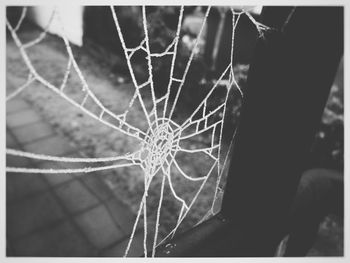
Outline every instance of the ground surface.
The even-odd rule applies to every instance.
[[[123,256],[133,224],[134,215],[124,203],[118,199],[102,180],[95,174],[86,175],[78,174],[35,175],[31,174],[11,173],[6,176],[6,225],[7,256]],[[41,151],[59,156],[83,157],[80,151],[64,137],[59,135],[42,117],[33,105],[21,99],[17,98],[8,102],[6,110],[7,127],[6,132],[6,144],[7,148],[36,152]],[[47,162],[34,162],[27,159],[7,155],[6,165],[11,167],[64,168],[68,166]],[[142,231],[138,230],[130,255],[135,256],[142,254]]]

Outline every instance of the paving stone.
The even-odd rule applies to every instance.
[[[12,148],[16,149],[20,147],[19,146],[18,143],[13,135],[7,131],[6,132],[6,147],[8,148]]]
[[[20,127],[20,126],[29,124],[37,122],[41,120],[41,118],[39,114],[33,110],[29,109],[25,109],[20,111],[9,114],[6,117],[6,124],[11,128]]]
[[[54,137],[48,137],[35,141],[35,142],[24,145],[25,150],[28,151],[36,153],[45,154],[49,155],[62,156],[75,150],[67,141],[67,140],[61,137],[57,136],[52,136]]]
[[[40,193],[40,192],[48,189],[48,187],[40,175],[36,174],[32,174],[10,173],[6,173],[6,202],[25,197],[31,194]]]
[[[103,251],[100,255],[100,256],[105,257],[123,257],[125,253],[126,248],[129,241],[129,238],[127,238],[121,242],[119,242],[107,249]],[[135,235],[129,251],[127,257],[140,257],[144,254],[143,243],[143,235],[142,231],[137,231]]]
[[[70,174],[43,174],[43,176],[48,183],[52,186],[55,186],[69,181],[74,179],[74,177]],[[38,167],[44,169],[63,169],[63,168],[59,163],[50,161],[45,161],[38,164]]]
[[[39,231],[20,239],[13,243],[13,249],[16,256],[24,256],[47,257],[73,257],[78,256],[80,257],[95,256],[97,252],[77,230],[73,224],[69,221],[65,221],[52,227],[41,231]]]
[[[50,136],[48,135],[53,135],[54,133],[50,125],[42,121],[31,124],[18,127],[12,129],[12,132],[21,144],[25,144],[36,140],[42,138]]]
[[[50,192],[44,192],[44,193],[36,195],[29,197],[24,197],[18,201],[7,204],[6,209],[7,238],[13,239],[23,235],[27,234],[36,229],[46,227],[50,224],[59,220],[65,217],[61,208]]]
[[[24,109],[29,109],[30,107],[30,105],[25,101],[21,99],[12,99],[6,103],[6,112],[7,114],[12,113],[23,110]]]
[[[108,187],[102,180],[100,177],[100,174],[94,173],[90,173],[85,175],[80,178],[84,183],[99,199],[103,201],[108,199],[112,197],[113,195],[113,193]]]
[[[125,204],[124,204],[119,200],[115,198],[109,200],[105,203],[107,208],[117,223],[121,228],[125,235],[129,235],[131,233],[136,217]]]
[[[63,201],[64,205],[69,211],[73,213],[78,212],[98,204],[99,202],[97,198],[93,194],[88,191],[84,185],[80,182],[75,180],[69,183],[61,185],[55,189],[55,191],[59,198]]]
[[[8,155],[7,153],[6,158],[6,166],[11,167],[33,167],[33,166],[29,160],[28,158],[13,156],[15,155]]]
[[[93,243],[97,248],[101,249],[118,241],[122,239],[124,236],[123,232],[116,226],[107,210],[102,204],[80,215],[76,216],[75,220],[81,229],[85,234],[91,243]]]

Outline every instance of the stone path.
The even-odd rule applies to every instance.
[[[123,203],[117,199],[98,174],[59,175],[6,173],[6,222],[7,256],[24,256],[49,257],[62,256],[69,257],[76,256],[83,257],[94,256],[106,257],[123,256],[133,224],[135,217]],[[82,156],[76,148],[70,144],[68,139],[56,134],[52,128],[30,104],[18,97],[8,102],[6,108],[6,147],[28,151],[59,156]],[[19,167],[62,168],[66,164],[58,163],[37,161],[6,155],[6,166]],[[143,232],[138,230],[128,256],[139,256],[143,254],[142,242],[143,238]]]

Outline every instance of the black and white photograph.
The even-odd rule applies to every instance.
[[[344,95],[346,59],[344,32],[348,29],[345,4],[306,4],[273,5],[260,2],[255,5],[235,5],[234,1],[211,5],[190,3],[185,5],[168,1],[161,5],[144,2],[136,4],[115,1],[96,3],[48,1],[34,4],[8,1],[4,6],[2,46],[4,116],[3,175],[3,259],[9,261],[42,258],[124,258],[179,258],[183,259],[212,258],[235,260],[239,258],[322,258],[330,261],[348,259],[347,220],[345,174],[347,162],[344,153]]]

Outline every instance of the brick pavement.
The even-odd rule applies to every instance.
[[[61,256],[70,257],[74,256],[85,257],[90,256],[113,257],[119,257],[123,255],[135,217],[121,200],[117,199],[101,178],[95,174],[77,175],[47,174],[32,174],[6,173],[6,222],[7,256],[23,256],[50,257]],[[6,108],[6,122],[7,126],[6,143],[7,147],[40,153],[62,156],[81,156],[78,149],[71,145],[67,139],[55,133],[51,126],[34,110],[33,106],[22,99],[17,98],[8,102]],[[11,156],[6,156],[6,166],[27,167],[54,168],[72,167],[62,163],[37,161]],[[140,256],[143,252],[142,244],[143,236],[142,231],[137,231],[129,256]]]

